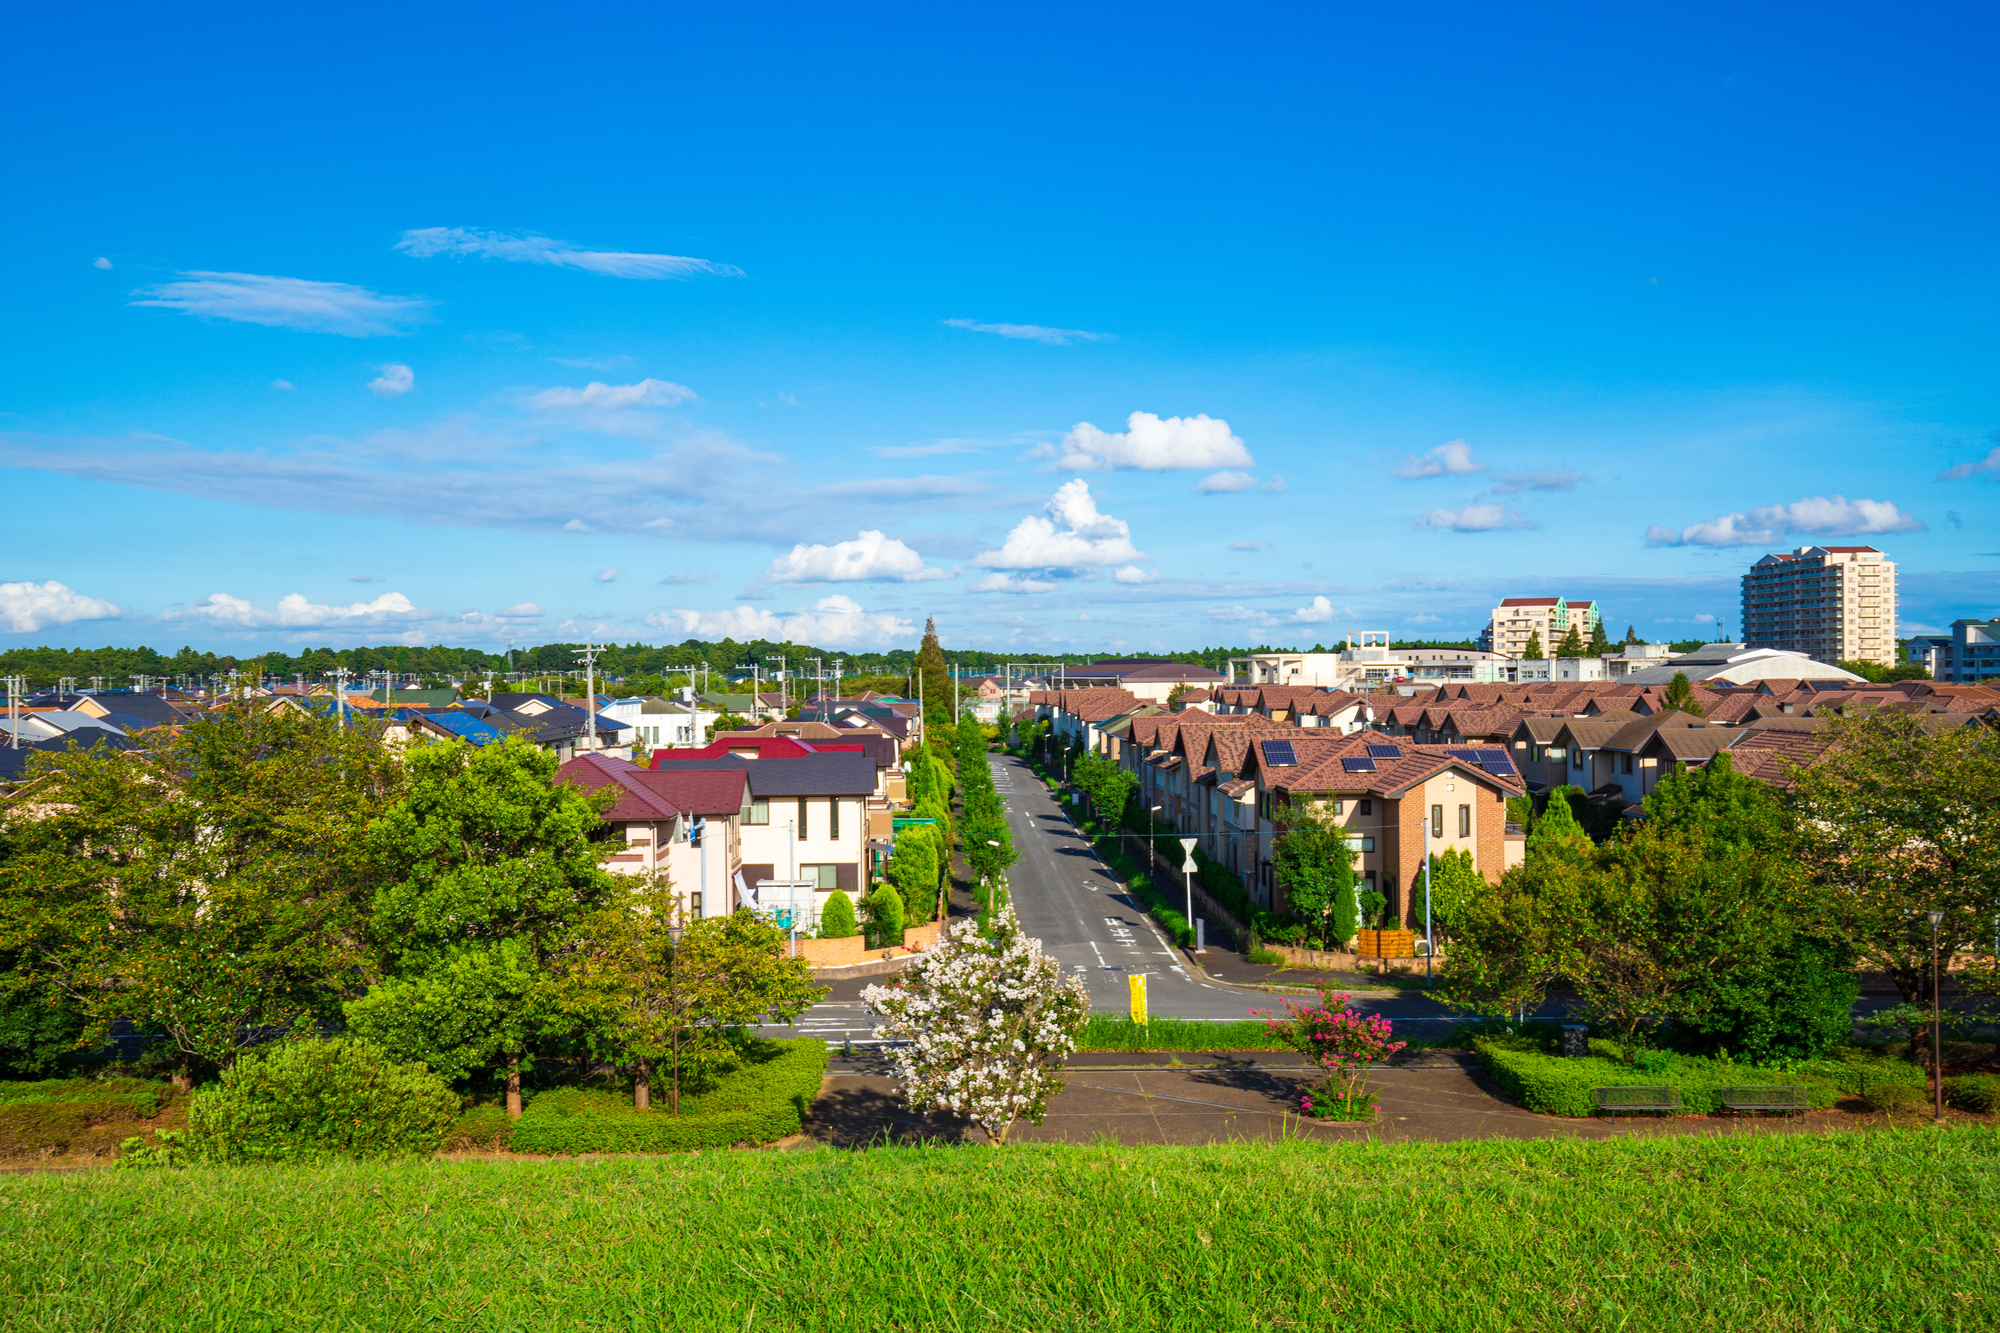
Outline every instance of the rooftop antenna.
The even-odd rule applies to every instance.
[[[600,650],[594,643],[587,643],[585,647],[574,655],[585,663],[586,687],[585,708],[586,716],[587,748],[594,753],[599,749],[597,737],[594,663]]]

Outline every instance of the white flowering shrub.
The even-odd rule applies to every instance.
[[[987,1133],[990,1144],[1003,1146],[1014,1122],[1024,1117],[1040,1125],[1048,1102],[1064,1085],[1058,1074],[1086,1021],[1090,1001],[1083,986],[1041,951],[1040,941],[1023,936],[1011,905],[1001,903],[986,935],[970,920],[955,924],[937,947],[922,954],[891,986],[868,986],[862,998],[880,1021],[876,1036],[909,1043],[892,1051],[907,1104],[913,1111],[946,1110],[965,1115]]]

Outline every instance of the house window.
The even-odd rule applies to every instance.
[[[768,800],[753,800],[750,803],[744,822],[748,825],[768,825],[770,821],[769,806]]]
[[[1442,839],[1444,835],[1444,805],[1435,803],[1431,808],[1432,838],[1437,839]]]
[[[1344,813],[1344,800],[1336,798],[1329,802],[1330,810],[1332,814],[1339,815]]]
[[[1625,774],[1631,774],[1634,770],[1634,765],[1633,756],[1629,753],[1624,753],[1621,758],[1621,771]]]
[[[1584,756],[1580,750],[1571,756],[1571,765],[1574,769],[1581,770],[1584,766]]]
[[[808,840],[808,801],[806,797],[801,796],[797,798],[797,828],[796,832],[797,840],[802,841]]]
[[[1347,841],[1351,849],[1366,853],[1373,852],[1375,848],[1375,838],[1357,834],[1351,834],[1347,836]]]
[[[838,797],[829,797],[829,839],[838,841],[840,837],[840,817],[839,813],[840,803]]]
[[[1362,816],[1368,816],[1372,814],[1372,800],[1368,799],[1362,799],[1358,801],[1357,813]]]
[[[818,891],[832,891],[838,887],[838,865],[832,864],[800,865],[799,878],[805,881],[812,882]]]
[[[692,916],[698,919],[703,916],[703,894],[699,891],[694,891],[689,896],[689,909]]]
[[[1460,804],[1458,808],[1458,837],[1463,838],[1468,838],[1472,836],[1472,806],[1468,804]]]

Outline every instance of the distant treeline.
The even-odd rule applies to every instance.
[[[284,680],[297,676],[317,679],[343,667],[359,679],[382,670],[417,679],[440,679],[493,672],[559,672],[578,668],[579,643],[554,643],[513,650],[511,664],[508,653],[471,648],[390,645],[341,649],[308,647],[295,654],[276,651],[238,657],[184,647],[172,655],[147,647],[106,647],[93,649],[21,648],[0,652],[0,676],[25,676],[31,688],[50,686],[67,677],[86,688],[98,676],[108,688],[124,688],[139,676],[164,678],[225,676],[232,671]],[[605,645],[599,656],[599,670],[614,679],[659,675],[707,666],[712,673],[726,675],[747,671],[753,661],[767,674],[780,664],[767,659],[780,656],[789,671],[810,676],[814,657],[829,674],[838,661],[843,676],[902,676],[912,670],[916,648],[876,653],[849,653],[807,645],[726,639],[716,642],[688,639],[676,645]],[[961,671],[997,673],[1006,662],[1059,663],[1074,666],[1121,654],[1009,652],[946,650],[947,663]],[[1217,648],[1173,654],[1135,654],[1220,669],[1227,658],[1270,649]]]

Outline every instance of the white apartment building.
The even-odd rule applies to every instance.
[[[1493,611],[1488,625],[1481,637],[1481,647],[1505,658],[1527,658],[1531,636],[1540,638],[1541,657],[1551,657],[1556,653],[1571,627],[1575,626],[1587,646],[1601,620],[1596,602],[1550,597],[1504,598]]]
[[[1879,549],[1868,546],[1812,546],[1763,556],[1742,578],[1743,641],[1746,646],[1800,652],[1819,662],[1864,661],[1892,667],[1896,661],[1896,567]]]

